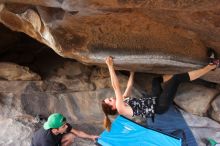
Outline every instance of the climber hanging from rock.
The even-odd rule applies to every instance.
[[[118,78],[115,72],[114,67],[113,58],[109,56],[106,59],[106,63],[108,67],[110,74],[112,86],[115,93],[115,97],[111,97],[107,98],[102,101],[102,108],[105,115],[104,123],[104,127],[108,130],[110,130],[111,122],[108,115],[114,115],[118,113],[127,117],[138,116],[145,118],[150,118],[154,119],[155,114],[162,114],[166,112],[169,108],[172,103],[180,83],[188,81],[192,81],[204,75],[210,71],[216,69],[219,65],[219,59],[212,59],[210,63],[204,67],[200,69],[195,70],[184,73],[172,75],[164,75],[160,77],[157,77],[152,80],[152,92],[151,96],[145,96],[141,98],[134,98],[128,97],[131,95],[131,91],[133,83],[134,76],[134,72],[130,72],[130,75],[125,92],[122,94],[119,83]],[[162,89],[161,85],[164,81],[164,88]]]

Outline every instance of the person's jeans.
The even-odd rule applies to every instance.
[[[167,133],[171,133],[176,130],[181,129],[184,131],[186,138],[186,142],[187,146],[198,146],[194,137],[191,131],[181,113],[174,105],[171,105],[167,112],[163,114],[158,115],[160,114],[155,115],[155,120],[153,123],[151,119],[148,119],[147,122],[147,126],[151,128],[157,129]]]

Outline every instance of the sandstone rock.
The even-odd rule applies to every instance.
[[[83,146],[96,146],[96,144],[92,141],[78,138],[77,137],[74,141],[74,143],[70,146],[80,146],[78,145]]]
[[[64,70],[74,72],[74,66],[81,68],[79,64],[68,62],[67,68],[62,65],[53,69],[60,71],[59,77],[53,70],[49,77],[44,80],[38,81],[0,81],[0,117],[5,118],[5,120],[1,120],[3,126],[6,122],[6,129],[3,128],[0,134],[0,142],[5,142],[5,146],[16,145],[29,146],[32,134],[34,130],[42,126],[42,123],[37,123],[36,117],[47,117],[50,113],[57,112],[63,113],[67,118],[68,121],[72,124],[74,128],[94,134],[98,134],[102,132],[102,123],[104,116],[100,103],[103,98],[114,96],[114,92],[111,86],[108,70],[104,69],[103,73],[99,74],[100,70],[88,67],[89,71],[84,73],[82,68],[82,72],[76,70],[76,74],[70,74]],[[209,134],[218,140],[218,132],[219,125],[209,119],[200,117],[192,118],[192,116],[188,116],[187,120],[194,133],[197,137],[198,142],[202,143],[201,138],[207,137]],[[178,96],[184,97],[195,99],[199,98],[202,99],[204,97],[211,101],[211,95],[214,95],[215,91],[200,86],[190,85],[186,84],[178,93]],[[76,139],[73,146],[79,145],[86,146],[94,146],[93,142],[88,140]],[[122,89],[123,91],[126,86],[128,77],[117,71]],[[141,97],[141,90],[135,85],[133,89],[133,96],[137,97]],[[150,82],[150,77],[146,79],[143,76],[138,80],[143,82],[140,86],[145,86],[146,80]],[[109,82],[101,84],[95,88],[98,82],[105,79],[109,81]],[[17,132],[9,136],[7,129],[10,131],[14,130]],[[198,103],[203,107],[206,106],[203,102],[208,102],[204,99],[202,103]],[[198,107],[195,104],[197,101],[192,103],[197,112]],[[24,135],[19,140],[18,135],[24,132]],[[68,74],[72,77],[67,78],[66,74]],[[90,84],[94,84],[92,88],[89,87]],[[202,135],[201,132],[205,132],[204,131],[208,132]],[[7,137],[1,136],[6,133]],[[77,81],[74,85],[72,81]],[[81,85],[80,81],[84,82]],[[137,79],[140,76],[136,76]],[[207,93],[210,96],[206,96]],[[209,127],[206,129],[203,127]]]
[[[72,58],[84,63],[96,65],[105,66],[104,61],[106,56],[111,55],[115,57],[116,68],[121,69],[163,74],[166,73],[172,73],[183,72],[195,69],[207,64],[207,60],[206,47],[212,47],[219,55],[218,25],[218,8],[219,2],[215,0],[211,1],[203,0],[198,3],[194,1],[187,1],[179,0],[175,2],[171,0],[167,1],[124,1],[104,2],[99,0],[78,2],[66,0],[60,1],[24,1],[10,0],[8,1],[2,1],[0,15],[0,21],[9,28],[16,31],[23,32],[42,43],[50,47],[58,54],[66,58]],[[7,50],[8,39],[2,43],[1,53]],[[217,77],[218,71],[207,80],[219,83],[219,80],[213,80]],[[12,40],[15,44],[19,38],[8,34]]]
[[[74,79],[77,75],[86,74],[86,75],[90,74],[89,66],[88,68],[87,66],[80,64],[82,63],[77,62],[69,61],[64,63],[62,68],[59,68],[56,74],[58,75],[56,76],[66,76],[66,78],[70,79]]]
[[[9,63],[5,63],[1,62],[0,65],[0,78],[2,78],[8,80],[40,80],[40,76],[37,74],[29,70],[29,68],[17,65],[18,64]]]
[[[203,139],[212,138],[219,142],[220,139],[219,131],[220,129],[220,124],[214,121],[207,117],[201,117],[194,115],[190,113],[185,112],[181,110],[181,114],[182,113],[185,120],[189,126],[192,131],[195,138],[199,146],[206,146]]]
[[[110,76],[109,72],[107,68],[99,68],[95,67],[97,68],[93,68],[91,75],[91,79],[99,79],[108,78]]]
[[[203,127],[205,128],[199,127],[200,128],[196,127],[192,127],[191,129],[193,133],[195,138],[196,138],[197,142],[198,145],[201,146],[207,146],[204,140],[205,139],[211,138],[218,142],[220,139],[219,134],[220,134],[219,132],[220,128],[212,128],[208,127],[210,128]]]
[[[40,92],[38,93],[25,93],[21,94],[21,103],[23,111],[27,114],[33,115],[34,116],[41,115],[48,116],[50,114],[48,109],[50,108],[50,102],[51,104],[50,98],[53,99],[53,96],[51,97],[48,95],[44,93]]]
[[[33,27],[33,28],[35,31],[40,32],[41,30],[41,26],[42,28],[41,23],[39,15],[33,10],[29,9],[28,10],[21,14],[21,17],[27,21],[31,23],[32,23]]]
[[[195,115],[192,113],[186,112],[182,110],[180,110],[183,116],[187,123],[190,127],[199,128],[207,128],[216,129],[220,128],[220,124],[217,122],[213,120],[208,117],[203,117],[196,115]]]
[[[0,80],[0,92],[3,93],[18,93],[16,92],[21,93],[19,92],[25,90],[26,86],[30,83],[26,81],[12,81]]]
[[[220,112],[218,111],[214,111],[216,110],[211,109],[210,114],[211,118],[218,122],[220,122]]]
[[[200,85],[195,85],[188,83],[184,84],[182,84],[179,88],[176,96],[174,100],[177,105],[186,111],[201,116],[206,115],[206,113],[210,106],[210,104],[212,100],[218,93],[218,91],[216,90],[207,88]]]
[[[61,92],[65,90],[65,92],[85,91],[95,90],[95,85],[89,81],[91,69],[88,67],[79,63],[72,61],[67,61],[53,69],[56,71],[51,72],[49,77],[46,80],[43,87],[46,92]]]
[[[45,92],[54,93],[61,93],[66,92],[67,88],[64,84],[57,82],[49,81],[45,81],[43,85],[41,86]]]
[[[101,100],[102,98],[107,97],[113,96],[114,94],[112,89],[99,89],[101,90],[93,91],[78,92],[60,93],[55,93],[33,92],[24,93],[21,96],[21,106],[25,113],[34,116],[41,115],[45,117],[49,116],[50,113],[58,112],[62,113],[66,116],[68,120],[75,123],[75,124],[84,123],[94,123],[98,121],[98,123],[102,122],[103,116],[103,114],[100,106]]]
[[[218,95],[212,102],[211,104],[214,111],[220,111],[220,95]]]
[[[211,117],[215,120],[219,122],[220,122],[220,95],[219,95],[212,101],[211,106],[212,106],[211,113]]]
[[[92,83],[94,83],[96,90],[97,90],[105,88],[111,88],[113,90],[111,82],[110,75],[108,69],[104,68],[99,68],[101,69],[94,68],[91,75],[90,79]],[[121,73],[116,71],[116,73],[118,77],[120,85],[120,86],[122,93],[124,92],[127,86],[127,83],[129,74],[126,76],[122,74]],[[139,87],[138,85],[134,83],[132,90],[132,95],[133,95],[137,97],[141,97],[143,95],[140,93],[146,92],[146,89],[140,88],[142,89],[137,88]]]
[[[189,26],[169,26],[163,21],[159,22],[156,18],[158,17],[158,11],[168,12],[159,6],[164,2],[157,1],[154,6],[160,10],[156,11],[144,11],[152,5],[140,1],[136,10],[136,3],[119,2],[109,3],[99,1],[93,2],[86,1],[82,4],[77,2],[64,1],[55,7],[48,7],[47,3],[53,5],[54,3],[50,2],[46,3],[42,2],[37,3],[33,1],[33,8],[36,5],[42,5],[46,7],[37,6],[34,10],[29,4],[32,2],[18,2],[26,5],[12,4],[16,1],[12,1],[4,5],[0,14],[0,21],[10,29],[25,33],[39,41],[51,47],[57,53],[62,56],[75,59],[81,62],[103,66],[105,57],[111,55],[115,57],[116,68],[120,69],[141,71],[142,72],[165,73],[172,73],[188,71],[197,68],[206,63],[207,59],[205,46],[201,41],[196,30]],[[171,14],[164,15],[164,19],[176,14],[176,11],[169,11]],[[173,4],[178,9],[188,16],[184,9],[180,8]],[[201,9],[188,9],[191,11],[198,11]],[[207,8],[203,5],[199,8]],[[17,21],[14,24],[11,20]],[[204,18],[199,15],[198,18]],[[128,9],[128,4],[131,9]]]
[[[35,130],[33,120],[32,122],[30,121],[25,122],[24,119],[24,117],[19,119],[19,121],[12,118],[4,118],[0,117],[0,125],[1,127],[5,127],[5,129],[2,129],[0,133],[0,145],[9,146],[13,145],[14,146],[29,146],[31,142],[31,138]],[[94,145],[95,146],[94,142],[90,140],[80,139],[82,138],[76,138],[72,146],[82,145],[83,146],[90,146]],[[86,132],[92,134],[97,133],[97,132],[98,127],[95,131],[91,126],[89,130],[88,126]],[[78,127],[74,126],[74,128],[82,130],[84,130],[80,127]],[[40,128],[42,125],[41,123],[41,125]]]
[[[75,102],[74,106],[69,107],[77,114],[78,120],[82,122],[83,121],[87,122],[90,121],[94,121],[92,122],[98,121],[102,122],[103,115],[102,112],[100,104],[101,102],[100,97],[98,97],[96,92],[77,92],[72,95],[72,96],[73,101]],[[112,90],[108,91],[107,92],[112,92],[110,91]],[[102,91],[97,91],[100,92]],[[106,92],[106,90],[104,91]],[[100,94],[99,92],[98,94]]]
[[[94,85],[95,83],[96,89],[108,88],[112,88],[112,86],[110,76],[108,69],[104,68],[99,68],[101,69],[95,68],[92,71],[91,78],[90,76],[91,80],[92,83],[93,81]],[[126,86],[127,79],[126,77],[121,75],[121,74],[117,72],[117,75],[120,83],[122,83],[119,85],[123,87],[121,88],[125,88]]]
[[[1,92],[0,95],[0,118],[2,117],[7,118],[11,117],[15,117],[22,114],[22,110],[20,105],[19,96],[14,93],[5,93]]]
[[[63,78],[64,79],[60,78],[59,79],[55,79],[55,81],[62,84],[67,87],[67,91],[70,92],[83,91],[87,91],[94,90],[95,88],[94,84],[89,82],[86,80],[81,78],[77,78],[70,80]]]
[[[1,135],[0,141],[0,145],[9,146],[11,145],[16,146],[26,146],[30,145],[31,137],[32,137],[33,129],[27,125],[25,125],[15,120],[8,118],[0,118],[0,126],[3,127],[4,127],[0,132],[0,137]]]
[[[111,88],[111,82],[110,78],[105,78],[101,79],[98,79],[100,80],[94,79],[93,83],[95,84],[96,89],[107,88]]]
[[[220,72],[220,68],[217,68],[217,69],[208,73],[202,77],[201,78],[207,81],[208,81],[220,84],[220,80],[219,76]]]

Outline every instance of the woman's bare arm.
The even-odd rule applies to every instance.
[[[116,99],[116,106],[118,113],[126,116],[131,116],[133,115],[133,111],[132,111],[131,107],[125,105],[123,99],[122,92],[121,94],[120,86],[117,75],[116,75],[113,65],[113,61],[111,57],[110,56],[106,58],[106,63],[108,67],[110,74],[111,82],[115,93]]]
[[[134,74],[134,72],[130,72],[129,80],[128,80],[126,89],[123,95],[123,98],[125,98],[131,95],[131,91],[133,86]]]

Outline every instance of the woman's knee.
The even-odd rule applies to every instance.
[[[73,140],[77,137],[75,135],[71,133],[68,133],[64,135],[61,141],[62,145],[63,146],[69,146],[75,141]]]
[[[183,82],[190,81],[190,78],[189,73],[180,73],[182,74],[177,74],[173,76],[174,79],[180,81],[178,82]]]

